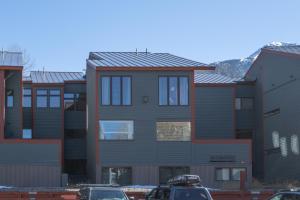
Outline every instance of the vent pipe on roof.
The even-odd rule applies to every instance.
[[[136,49],[136,56],[138,54],[137,47]]]
[[[147,55],[148,52],[146,47],[146,51],[145,51]]]

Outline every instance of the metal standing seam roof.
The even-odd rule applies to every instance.
[[[12,52],[4,51],[0,51],[0,66],[7,66],[22,67],[23,65],[23,57],[21,52]]]
[[[286,46],[270,46],[263,48],[263,49],[275,51],[287,53],[298,54],[300,54],[300,45],[288,45]]]
[[[194,78],[194,82],[198,84],[223,84],[234,83],[239,80],[226,76],[219,74],[214,71],[206,70],[195,70]]]
[[[94,67],[199,67],[204,66],[208,67],[206,64],[194,61],[184,58],[167,53],[161,53],[139,52],[91,52],[89,58],[87,62]]]
[[[63,83],[66,81],[83,81],[85,80],[84,73],[82,72],[62,72],[36,71],[32,71],[29,76],[25,77],[23,77],[23,81],[32,81],[32,83]]]

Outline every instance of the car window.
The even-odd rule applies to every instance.
[[[270,200],[281,200],[282,194],[278,194],[278,195],[273,196]]]
[[[162,189],[158,190],[158,191],[155,199],[162,200],[168,200],[169,199],[170,191],[169,189]]]
[[[300,195],[294,194],[283,194],[281,199],[279,200],[300,200]]]
[[[91,200],[127,200],[127,199],[123,192],[115,190],[116,191],[112,190],[93,190],[91,193]]]
[[[148,199],[154,199],[157,191],[157,189],[153,189],[150,193],[149,192]]]
[[[175,193],[174,200],[208,200],[209,198],[205,190],[197,188],[193,188],[195,189],[176,189]]]

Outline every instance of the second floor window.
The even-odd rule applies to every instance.
[[[101,141],[102,140],[131,140],[133,139],[134,129],[134,122],[131,120],[100,120],[99,123],[100,127],[99,132]]]
[[[188,105],[189,103],[189,84],[188,77],[178,76],[179,77],[171,76],[165,77],[159,77],[159,105]]]
[[[45,89],[37,89],[36,92],[36,102],[37,100],[36,104],[37,108],[46,108],[47,106],[47,90]]]
[[[101,104],[104,105],[117,105],[115,106],[122,105],[131,105],[131,77],[125,76],[106,76],[101,78]]]
[[[254,99],[252,98],[246,97],[242,97],[240,98],[236,98],[235,104],[236,110],[253,110],[254,108]]]
[[[48,91],[50,92],[49,104],[50,108],[60,108],[60,101],[61,97],[60,93],[61,93],[60,89],[52,89]]]
[[[31,90],[30,88],[24,88],[23,91],[23,107],[26,108],[31,108],[32,104],[31,106],[32,95]]]

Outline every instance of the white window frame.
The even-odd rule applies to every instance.
[[[134,121],[132,120],[99,120],[99,140],[133,140],[134,136]],[[122,123],[126,124],[127,122],[128,127],[128,131],[118,131],[120,132],[112,131],[106,131],[105,128],[105,122],[108,123]],[[119,134],[123,135],[127,135],[127,138],[114,138],[113,136],[111,137],[106,137],[104,136],[108,134],[109,135]]]

